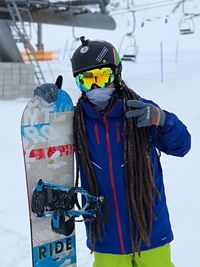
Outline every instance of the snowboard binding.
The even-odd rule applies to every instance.
[[[56,186],[50,185],[45,184],[42,179],[40,179],[37,184],[32,196],[32,204],[31,202],[32,211],[39,217],[44,216],[45,212],[45,211],[64,210],[71,210],[74,206],[77,199],[77,195],[75,192],[75,188],[73,187],[69,188],[69,190],[67,191],[58,190]]]
[[[75,221],[71,218],[66,219],[64,212],[61,210],[56,210],[53,214],[52,216],[51,225],[52,230],[57,233],[62,234],[66,236],[68,236],[72,234],[74,230],[75,226]]]
[[[69,235],[74,231],[75,222],[86,221],[90,221],[97,220],[101,223],[105,223],[109,214],[109,208],[108,201],[102,196],[98,197],[91,195],[87,191],[80,187],[72,187],[60,186],[52,184],[45,183],[41,178],[37,184],[32,196],[31,203],[31,207],[33,212],[39,217],[46,216],[50,214],[52,215],[51,226],[53,231],[60,234]],[[80,193],[82,197],[83,202],[85,203],[84,207],[80,207],[77,196],[78,193]],[[80,216],[84,218],[81,220],[77,220],[75,219]],[[77,206],[78,210],[74,210],[75,205]]]

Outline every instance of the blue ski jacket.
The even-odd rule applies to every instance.
[[[88,147],[92,164],[97,177],[100,194],[104,196],[108,199],[110,208],[110,213],[105,226],[105,233],[102,233],[101,240],[97,240],[94,251],[103,253],[118,254],[127,254],[132,253],[130,234],[128,210],[126,200],[126,192],[123,169],[124,168],[123,155],[123,123],[124,119],[123,114],[123,99],[118,99],[113,105],[113,107],[109,114],[104,115],[96,111],[86,98],[81,103],[84,113],[84,118],[86,130]],[[152,162],[155,184],[160,194],[160,198],[155,198],[154,211],[156,218],[153,222],[152,229],[152,233],[150,239],[150,246],[142,245],[141,250],[145,250],[155,248],[163,245],[173,240],[173,234],[171,228],[164,187],[162,170],[156,149],[170,155],[182,157],[190,150],[191,143],[191,139],[186,127],[174,114],[166,111],[166,120],[158,135],[156,126],[150,126],[151,146],[150,158]],[[82,167],[80,169],[82,188],[89,189],[87,178]],[[91,246],[89,235],[90,227],[86,222],[87,245],[90,250]],[[156,105],[152,101],[141,99],[142,101]]]

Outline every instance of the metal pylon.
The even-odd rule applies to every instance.
[[[27,32],[24,22],[21,16],[19,8],[17,4],[14,0],[6,0],[6,3],[10,13],[12,20],[12,25],[11,23],[14,32],[13,33],[13,38],[17,41],[15,42],[19,42],[23,43],[26,52],[30,63],[33,64],[34,68],[35,77],[39,85],[45,83],[45,79],[37,59],[36,55],[35,50],[30,41],[30,37]],[[27,8],[27,11],[31,17],[29,10]]]

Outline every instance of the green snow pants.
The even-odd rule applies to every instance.
[[[123,255],[119,254],[107,254],[94,252],[94,260],[93,267],[175,267],[173,263],[171,262],[170,247],[170,243],[165,245],[157,248],[144,251],[141,252],[141,256],[140,256],[136,253],[134,258],[134,262],[132,266],[132,254],[127,254]]]

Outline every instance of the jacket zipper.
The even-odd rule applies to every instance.
[[[125,254],[125,252],[123,240],[121,224],[120,219],[118,203],[117,198],[115,183],[114,178],[113,171],[112,156],[110,143],[109,132],[109,127],[108,122],[105,116],[103,116],[103,121],[105,125],[106,129],[106,141],[108,154],[109,162],[109,172],[111,183],[113,196],[114,200],[114,204],[116,213],[117,224],[118,232],[120,243],[120,247],[123,254]]]

